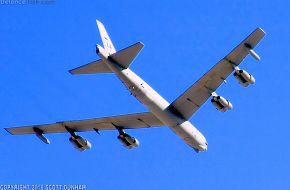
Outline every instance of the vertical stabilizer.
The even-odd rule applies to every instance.
[[[116,52],[115,48],[114,47],[106,30],[103,24],[98,20],[96,20],[97,25],[101,36],[104,47],[104,48],[109,54],[110,55]]]

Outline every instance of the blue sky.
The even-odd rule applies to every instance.
[[[290,72],[289,63],[290,22],[289,1],[257,1],[249,0],[204,2],[200,1],[118,1],[114,0],[86,1],[57,1],[51,5],[0,5],[0,51],[1,87],[0,96],[1,104],[0,127],[7,127],[47,123],[59,121],[90,118],[146,111],[145,107],[132,97],[117,78],[113,75],[72,76],[66,71],[96,59],[95,44],[101,42],[95,22],[96,18],[100,19],[105,25],[116,48],[120,49],[139,41],[144,43],[145,47],[130,67],[171,103],[172,101],[229,52],[258,26],[262,28],[268,33],[256,49],[263,61],[257,62],[250,56],[240,66],[256,77],[256,84],[247,88],[241,87],[232,75],[228,80],[228,84],[222,86],[217,92],[230,100],[235,108],[227,113],[220,113],[208,101],[190,120],[206,137],[209,143],[208,152],[197,154],[167,128],[132,130],[128,132],[140,140],[141,146],[137,149],[125,150],[117,140],[117,131],[105,131],[99,136],[95,133],[81,133],[94,144],[91,150],[81,153],[75,150],[68,141],[69,134],[48,135],[52,145],[45,145],[33,135],[23,136],[12,136],[2,129],[0,133],[0,150],[1,154],[0,171],[0,184],[84,184],[89,189],[215,189],[281,189],[290,189],[290,148],[289,109],[290,85],[289,76]]]

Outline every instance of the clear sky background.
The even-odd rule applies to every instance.
[[[231,101],[235,108],[227,113],[218,112],[209,101],[189,120],[207,137],[209,145],[207,152],[197,154],[166,127],[162,128],[131,130],[126,132],[140,139],[141,145],[138,149],[126,150],[117,140],[118,131],[105,131],[99,136],[93,132],[81,133],[94,144],[92,150],[80,153],[68,142],[69,134],[48,135],[52,145],[46,145],[33,135],[21,136],[12,136],[3,129],[0,133],[0,184],[85,184],[89,190],[96,189],[209,189],[236,190],[273,189],[290,190],[290,130],[289,125],[290,69],[289,65],[290,57],[290,1],[245,0],[204,2],[200,1],[123,1],[111,0],[65,1],[57,0],[53,5],[0,5],[0,81],[1,85],[0,96],[1,104],[0,124],[1,128],[69,120],[93,118],[146,111],[145,107],[132,97],[115,75],[99,75],[73,76],[69,74],[68,70],[98,59],[95,53],[95,44],[101,42],[95,21],[96,17],[104,23],[116,48],[121,49],[139,41],[144,43],[145,47],[131,66],[132,70],[138,74],[171,103],[172,101],[236,46],[257,27],[261,27],[268,33],[255,50],[261,57],[261,63],[249,57],[239,66],[255,76],[256,84],[247,88],[241,87],[232,75],[228,79],[228,83],[216,91]]]

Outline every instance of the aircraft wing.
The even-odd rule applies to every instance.
[[[233,50],[213,67],[203,76],[172,103],[169,108],[177,110],[184,118],[189,119],[206,101],[210,96],[211,98],[211,93],[215,91],[225,80],[234,70],[234,66],[238,66],[249,53],[249,49],[253,49],[263,37],[266,33],[260,28],[258,28],[253,32]],[[260,58],[256,55],[256,59]]]
[[[83,120],[67,121],[54,123],[52,124],[36,125],[21,127],[9,128],[5,128],[8,132],[14,135],[19,134],[35,134],[35,128],[40,129],[44,133],[61,133],[68,132],[65,127],[67,127],[77,132],[89,131],[98,130],[111,130],[116,129],[116,126],[121,127],[125,129],[148,128],[152,127],[163,126],[164,124],[155,117],[152,113],[148,112],[143,112],[145,113],[141,113],[133,114],[108,117],[92,119]]]

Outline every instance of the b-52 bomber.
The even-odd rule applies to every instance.
[[[130,149],[139,146],[139,141],[124,131],[127,129],[134,129],[167,126],[187,144],[197,152],[205,151],[208,147],[207,139],[204,136],[189,120],[204,103],[210,98],[213,105],[221,112],[225,112],[233,107],[230,101],[216,93],[217,88],[226,81],[227,77],[232,73],[239,83],[245,87],[255,82],[254,77],[246,71],[239,68],[240,64],[247,55],[253,56],[257,60],[261,59],[253,49],[264,36],[266,34],[260,27],[255,30],[226,56],[222,59],[182,94],[171,103],[166,100],[129,68],[130,65],[144,46],[141,41],[117,52],[103,24],[98,20],[96,21],[103,43],[103,47],[96,45],[96,52],[100,59],[80,67],[68,71],[73,75],[84,74],[109,73],[115,73],[132,95],[148,108],[148,112],[83,120],[58,122],[52,124],[38,125],[10,128],[5,128],[8,132],[14,135],[19,134],[34,134],[38,137],[45,143],[49,144],[51,142],[43,135],[51,133],[63,133],[68,132],[72,136],[68,139],[78,150],[83,151],[91,148],[91,143],[87,140],[77,134],[77,132],[94,131],[98,133],[102,130],[117,130],[119,133],[118,138],[125,147]]]

